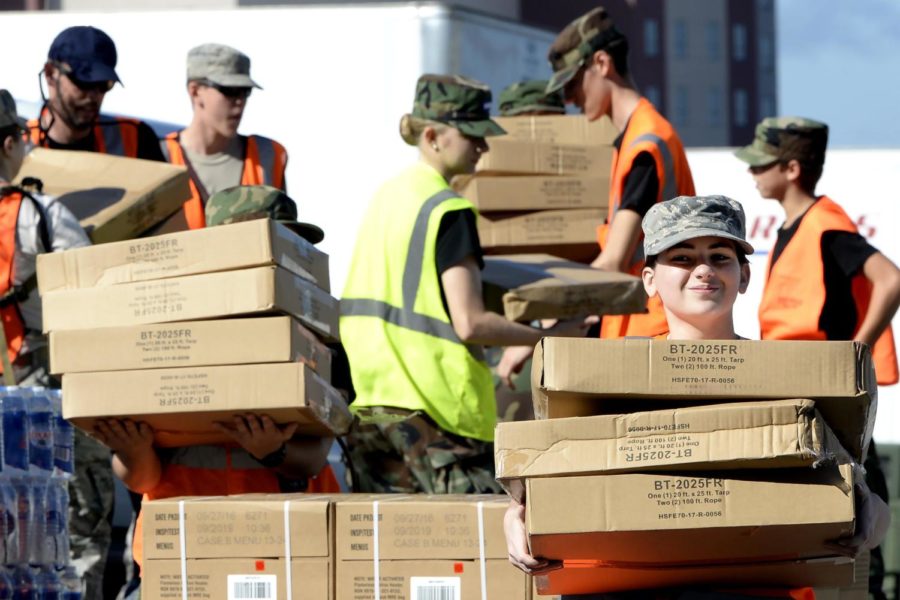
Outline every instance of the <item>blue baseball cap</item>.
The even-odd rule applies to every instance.
[[[52,43],[48,55],[49,60],[67,64],[70,70],[65,73],[78,80],[91,83],[109,81],[121,82],[115,70],[117,59],[117,52],[114,42],[105,32],[90,26],[75,26],[66,29],[59,33]]]

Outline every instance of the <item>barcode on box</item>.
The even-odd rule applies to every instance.
[[[277,591],[276,587],[277,575],[227,575],[228,600],[277,600]]]
[[[410,595],[411,600],[461,600],[461,582],[459,577],[410,577],[411,592]]]

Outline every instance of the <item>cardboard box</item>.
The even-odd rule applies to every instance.
[[[268,415],[279,424],[299,422],[298,434],[332,436],[346,433],[352,419],[343,396],[308,367],[299,363],[268,364],[160,369],[67,374],[63,378],[63,416],[79,428],[90,431],[96,418],[115,417],[144,421],[154,428],[156,445],[163,447],[224,443],[231,439],[214,429],[213,423],[228,420],[234,415],[251,411]]]
[[[816,468],[735,471],[688,475],[637,473],[606,475],[532,478],[526,481],[526,528],[532,555],[550,559],[569,560],[603,560],[612,564],[666,566],[802,559],[828,555],[827,542],[852,534],[855,524],[853,477],[850,465],[833,465]]]
[[[633,472],[688,470],[692,471],[808,467],[838,460],[846,461],[850,459],[809,399],[730,403],[625,414],[567,418],[497,424],[495,440],[496,477],[511,495],[522,501],[524,494],[524,478]]]
[[[26,177],[35,177],[42,180],[44,192],[57,197],[78,219],[95,244],[134,238],[147,229],[177,211],[190,196],[189,177],[185,167],[160,162],[122,157],[92,152],[34,148],[26,157],[19,174],[19,181]]]
[[[38,255],[37,267],[38,284],[41,294],[59,290],[105,286],[272,265],[276,265],[313,282],[325,291],[330,291],[328,256],[282,225],[267,219],[251,221],[130,241]]]
[[[597,226],[603,223],[607,211],[598,209],[571,209],[567,210],[552,210],[522,213],[498,213],[480,214],[477,225],[481,244],[487,255],[544,253],[579,262],[589,262],[599,254],[596,233]]]
[[[186,231],[191,230],[183,210],[175,213],[159,223],[156,224],[140,235],[141,238]]]
[[[494,176],[483,174],[474,175],[454,178],[453,185],[460,195],[473,202],[481,212],[563,209],[608,209],[609,178],[597,176]]]
[[[603,176],[608,182],[612,163],[613,147],[609,145],[564,144],[555,142],[520,140],[503,136],[490,141],[490,151],[482,155],[476,168],[478,172],[506,174],[521,173],[527,174],[578,175]]]
[[[335,570],[336,598],[340,600],[362,600],[373,598],[376,568],[379,574],[381,597],[414,600],[421,598],[450,598],[463,599],[480,597],[482,567],[489,598],[519,600],[528,596],[529,579],[508,562],[502,523],[508,500],[500,496],[406,496],[397,494],[378,496],[350,495],[341,497],[335,507]]]
[[[53,374],[99,371],[112,371],[157,368],[287,362],[304,362],[329,382],[331,377],[331,351],[310,332],[290,316],[184,322],[175,324],[147,325],[81,330],[54,331],[50,333],[50,369]]]
[[[486,257],[482,276],[486,305],[491,310],[502,313],[511,321],[527,321],[546,318],[570,319],[592,315],[640,313],[646,310],[647,297],[641,279],[627,274],[607,272],[545,254]]]
[[[287,565],[290,559],[293,598],[305,600],[332,599],[332,497],[321,495],[269,495],[259,494],[227,497],[175,498],[145,502],[142,507],[144,514],[144,532],[143,597],[164,600],[181,600],[180,501],[184,500],[183,511],[185,553],[189,598],[261,598],[286,599]],[[242,585],[264,586],[259,590],[270,592],[256,596],[239,593]],[[286,530],[290,535],[286,545]]]
[[[754,340],[699,342],[639,339],[601,340],[582,338],[545,338],[536,346],[532,376],[532,389],[537,419],[622,413],[659,408],[661,403],[676,401],[682,405],[751,399],[807,398],[816,400],[816,406],[843,446],[858,462],[863,460],[873,431],[877,400],[877,390],[870,352],[865,345],[853,342],[789,341],[758,341]]]
[[[508,133],[504,137],[510,139],[548,142],[562,144],[601,144],[612,145],[620,133],[614,126],[609,118],[605,117],[592,122],[587,120],[583,115],[546,115],[544,116],[528,116],[492,117]]]
[[[540,594],[571,594],[608,593],[657,588],[702,587],[734,588],[739,587],[763,588],[768,587],[794,588],[813,586],[838,586],[851,584],[854,576],[854,560],[846,557],[825,557],[802,560],[764,562],[724,565],[703,565],[681,566],[677,568],[629,565],[616,565],[599,564],[595,561],[565,561],[563,568],[533,578]]]
[[[307,280],[278,267],[258,267],[247,269],[131,283],[112,286],[55,291],[43,295],[43,324],[46,332],[63,330],[126,326],[239,316],[278,313],[291,315],[329,342],[338,338],[339,304],[337,300]]]
[[[861,553],[855,557],[854,582],[840,587],[819,587],[814,590],[816,600],[868,600],[869,596],[869,574],[871,559],[870,552],[866,551]]]

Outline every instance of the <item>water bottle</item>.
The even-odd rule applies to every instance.
[[[3,433],[4,455],[4,476],[13,477],[27,474],[30,466],[27,406],[22,388],[13,386],[5,388],[3,392]]]
[[[31,397],[28,403],[28,419],[29,459],[32,473],[39,472],[49,476],[53,469],[54,463],[54,443],[53,432],[54,418],[51,400],[43,388],[34,388],[31,393]]]
[[[77,574],[74,567],[68,565],[65,569],[61,577],[62,596],[61,597],[62,600],[82,600],[82,583],[80,578]]]
[[[14,584],[12,579],[6,570],[0,565],[0,600],[12,600],[14,597]]]
[[[61,581],[52,567],[42,567],[38,573],[35,579],[37,591],[39,595],[40,600],[60,600],[63,596],[63,589]]]
[[[0,570],[5,565],[12,565],[18,557],[17,548],[17,499],[15,491],[9,479],[0,478]]]
[[[62,394],[61,390],[48,390],[47,394],[51,402],[54,418],[54,429],[53,433],[54,445],[54,474],[59,477],[70,477],[74,472],[74,428],[67,420],[62,417],[62,408],[61,404]]]
[[[15,569],[13,577],[14,587],[14,600],[40,600],[36,586],[34,576],[30,568],[26,566],[20,566]]]
[[[48,485],[45,503],[45,510],[43,548],[41,554],[41,564],[51,566],[61,570],[68,564],[69,554],[69,543],[67,527],[67,515],[69,499],[66,480],[52,479]]]
[[[29,513],[25,529],[26,541],[27,563],[34,567],[38,567],[48,564],[48,559],[45,555],[47,546],[46,516],[48,512],[48,504],[47,500],[49,477],[28,477],[29,499]]]

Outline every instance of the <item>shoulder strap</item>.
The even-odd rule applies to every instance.
[[[209,193],[200,179],[189,158],[188,154],[180,142],[180,134],[176,134],[175,139],[180,147],[184,164],[188,171],[190,179],[193,181],[200,196],[201,202],[204,207],[206,205],[209,197]]]

